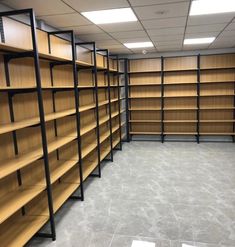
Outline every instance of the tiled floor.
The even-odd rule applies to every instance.
[[[57,240],[53,242],[48,239],[35,238],[27,246],[92,247],[131,247],[133,240],[142,240],[156,243],[156,247],[181,247],[183,243],[199,247],[235,246],[235,145],[230,143],[182,143],[133,142],[123,145],[123,151],[115,152],[114,163],[106,163],[102,170],[102,179],[90,178],[86,181],[85,202],[68,201],[56,215]]]

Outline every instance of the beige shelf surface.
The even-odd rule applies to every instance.
[[[172,107],[168,108],[165,108],[162,110],[167,111],[171,111],[186,110],[198,110],[198,108],[194,107],[180,107],[182,108],[178,107],[180,108],[176,107]]]
[[[81,128],[80,133],[81,136],[84,135],[92,130],[97,127],[97,126],[96,122],[88,124],[87,125]]]
[[[87,160],[83,167],[83,180],[85,180],[93,171],[97,166],[98,164],[98,162],[97,158],[92,156],[88,162]]]
[[[162,121],[160,120],[129,120],[129,122],[138,123],[159,123]]]
[[[21,186],[18,190],[13,191],[2,197],[1,196],[0,203],[0,224],[2,223],[21,208],[30,201],[43,191],[46,188],[43,186],[39,186],[25,187]]]
[[[160,132],[142,132],[144,131],[141,132],[131,131],[130,134],[137,135],[159,135],[162,133]]]
[[[235,135],[235,133],[229,132],[225,133],[217,132],[200,132],[200,135],[213,135],[224,136],[231,135],[231,136]]]
[[[21,217],[17,217],[14,221],[9,222],[5,227],[4,233],[0,235],[0,241],[2,246],[16,247],[23,246],[32,238],[48,220],[48,216],[19,216]]]
[[[160,108],[153,108],[155,107],[149,108],[151,107],[147,108],[135,108],[133,107],[128,110],[130,111],[159,111],[162,109]]]
[[[197,132],[164,132],[164,135],[197,135]]]
[[[95,138],[94,142],[90,143],[85,143],[84,145],[86,146],[82,147],[82,158],[84,158],[90,153],[97,147],[97,141]]]
[[[95,103],[91,104],[82,106],[79,107],[79,112],[82,112],[90,110],[95,108],[96,107]]]
[[[196,123],[199,121],[195,120],[165,120],[162,122],[167,123]]]

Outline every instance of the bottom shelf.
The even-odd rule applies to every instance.
[[[135,135],[161,135],[161,132],[132,132],[134,131],[130,132],[130,134]]]
[[[0,231],[0,241],[2,246],[10,246],[14,247],[19,246],[24,246],[41,228],[48,220],[48,216],[16,216],[18,217],[14,220],[9,221],[2,225]]]
[[[235,136],[235,133],[229,132],[225,133],[227,132],[222,133],[220,132],[221,133],[217,132],[219,133],[213,132],[200,132],[200,135],[206,135],[210,136],[208,135],[219,136]]]
[[[162,134],[167,135],[197,135],[197,132],[165,132]]]

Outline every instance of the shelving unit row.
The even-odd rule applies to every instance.
[[[64,31],[46,32],[36,28],[34,13],[32,9],[27,9],[0,13],[2,19],[0,51],[0,147],[0,239],[2,246],[22,246],[35,235],[42,237],[56,238],[54,215],[68,198],[84,200],[83,183],[88,176],[101,176],[101,162],[109,156],[113,159],[113,147],[120,145],[122,140],[121,136],[120,105],[121,98],[119,80],[110,81],[111,75],[121,74],[117,68],[119,60],[111,59],[107,50],[105,54],[98,50],[94,42],[76,43],[73,31]],[[28,15],[30,24],[22,23],[8,17],[21,14]],[[38,232],[49,221],[50,232]]]
[[[198,143],[200,140],[200,136],[232,136],[233,142],[235,134],[235,54],[199,55],[195,56],[173,57],[166,57],[146,59],[139,59],[129,60],[127,63],[128,76],[127,81],[129,103],[128,105],[129,135],[159,135],[162,143],[166,135],[189,135],[195,136]]]

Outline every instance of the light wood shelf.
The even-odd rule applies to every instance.
[[[2,223],[26,204],[34,198],[44,190],[46,188],[43,186],[39,186],[25,187],[21,186],[18,190],[13,191],[2,197],[1,196],[0,211],[0,224]]]
[[[30,216],[26,215],[24,216],[18,216],[14,221],[10,221],[5,224],[4,227],[4,232],[0,232],[0,241],[3,247],[4,246],[13,246],[11,247],[19,246],[23,246],[31,239],[33,235],[39,231],[41,227],[45,225],[49,218],[48,216]]]
[[[197,135],[197,132],[165,132],[162,134],[167,135]]]
[[[129,122],[138,123],[159,123],[162,121],[160,120],[129,120]]]
[[[160,132],[140,132],[130,131],[130,134],[135,135],[159,135],[162,133]]]

